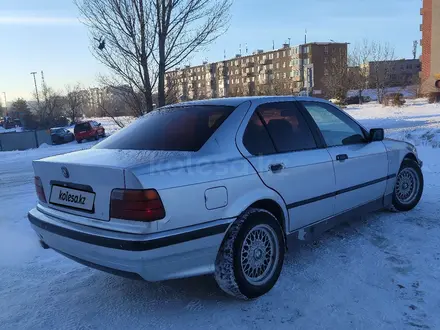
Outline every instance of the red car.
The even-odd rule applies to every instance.
[[[80,143],[85,139],[90,140],[92,139],[99,140],[100,137],[105,137],[105,130],[100,123],[98,123],[95,121],[85,121],[87,122],[77,123],[74,128],[74,132],[75,138],[78,143]]]

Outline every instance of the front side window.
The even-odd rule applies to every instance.
[[[362,143],[366,142],[365,136],[363,131],[359,125],[340,110],[329,104],[317,102],[301,102],[313,118],[321,132],[328,147],[339,146]]]
[[[185,106],[180,107],[161,109],[152,112],[140,118],[130,125],[111,136],[94,147],[98,149],[117,149],[140,150],[192,151],[198,151],[209,139],[213,134],[233,111],[235,107],[221,106]]]
[[[292,102],[280,102],[278,103],[270,103],[260,106],[257,110],[263,121],[275,145],[276,151],[281,153],[313,149],[317,148],[317,146],[312,133],[304,118],[300,112]]]

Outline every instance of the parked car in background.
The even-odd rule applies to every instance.
[[[367,130],[347,114],[329,102],[310,97],[250,97],[206,100],[172,105],[153,111],[90,149],[33,161],[38,204],[27,216],[43,247],[51,248],[80,263],[113,273],[153,281],[159,281],[214,273],[216,281],[225,292],[243,299],[255,298],[268,292],[277,281],[281,271],[287,246],[295,246],[298,241],[314,240],[319,234],[337,224],[366,213],[386,208],[396,211],[409,211],[417,205],[422,195],[424,183],[421,169],[422,163],[414,146],[406,142],[384,139],[384,130],[380,128]]]
[[[74,134],[67,129],[65,128],[54,128],[50,129],[52,144],[61,144],[65,143],[72,142],[75,138]]]
[[[363,101],[361,103],[360,101],[360,97],[358,96],[350,96],[345,99],[345,104],[348,105],[358,104],[363,103],[370,102],[371,100],[371,98],[367,96],[362,96],[361,100]]]
[[[89,140],[93,139],[98,141],[100,137],[105,137],[105,131],[104,127],[102,127],[101,123],[97,123],[96,121],[84,121],[86,122],[77,123],[74,128],[74,132],[75,138],[78,143],[82,143],[83,140]]]
[[[3,122],[3,126],[5,129],[9,129],[18,127],[22,127],[23,126],[20,120],[21,119],[16,119],[6,118],[5,122],[4,120]]]

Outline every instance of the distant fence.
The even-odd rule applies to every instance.
[[[48,130],[41,130],[37,131],[11,132],[0,134],[0,151],[27,150],[25,149],[37,148],[44,143],[48,144],[52,144],[50,133]]]

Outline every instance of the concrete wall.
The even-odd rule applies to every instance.
[[[0,134],[0,151],[4,151],[23,150],[39,147],[42,143],[51,144],[51,140],[50,133],[46,130],[39,131],[13,132]]]

